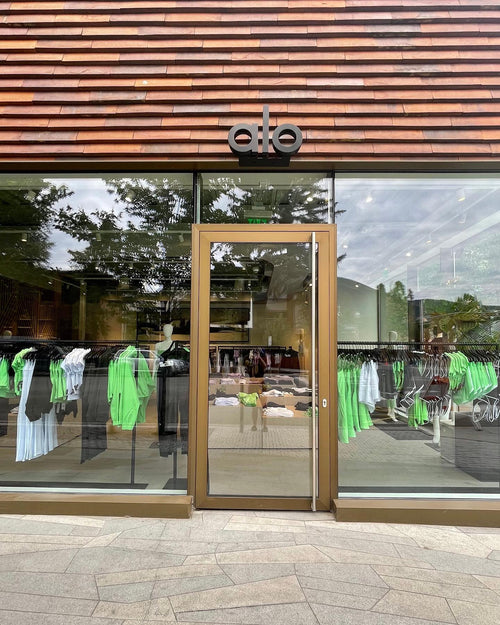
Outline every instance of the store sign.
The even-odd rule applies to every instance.
[[[234,126],[229,130],[228,141],[232,152],[239,157],[240,165],[266,165],[285,166],[289,164],[291,156],[298,152],[302,144],[303,139],[301,129],[292,124],[281,124],[272,132],[271,141],[276,156],[269,155],[269,138],[270,134],[269,123],[269,106],[265,105],[263,109],[262,140],[259,152],[259,128],[258,124],[241,123]],[[246,137],[248,141],[239,143],[238,138]]]

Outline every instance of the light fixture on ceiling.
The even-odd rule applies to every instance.
[[[28,238],[28,236],[27,232],[22,232],[21,235],[21,241],[23,242],[27,242]]]
[[[365,202],[367,203],[371,203],[373,201],[373,197],[371,193],[372,192],[368,192],[367,197],[366,195]]]
[[[345,245],[342,245],[343,249],[348,249],[348,245],[347,244],[343,244]]]
[[[409,251],[405,253],[406,257],[410,257],[412,256],[412,252],[410,251]]]
[[[462,202],[465,201],[466,197],[465,190],[463,187],[457,190],[457,200],[458,202]]]

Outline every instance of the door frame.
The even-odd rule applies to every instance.
[[[208,422],[208,381],[210,294],[210,246],[211,242],[260,243],[304,243],[311,242],[310,236],[315,233],[318,246],[318,275],[317,340],[318,384],[320,392],[318,398],[318,488],[316,504],[317,510],[330,510],[337,495],[337,433],[336,316],[336,226],[332,224],[284,225],[249,224],[237,225],[215,224],[192,224],[191,348],[189,422],[188,493],[194,496],[194,507],[223,509],[311,510],[311,498],[232,496],[216,496],[207,494]],[[327,399],[327,407],[323,407],[323,399]]]

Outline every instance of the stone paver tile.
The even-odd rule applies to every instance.
[[[24,553],[17,555],[8,555],[0,556],[0,571],[4,572],[9,571],[57,572],[64,572],[78,552],[78,549],[57,549],[59,550],[44,551],[29,553]]]
[[[20,593],[16,593],[0,592],[0,604],[3,610],[32,611],[36,606],[36,610],[45,613],[51,613],[73,615],[90,616],[98,601],[89,599],[60,597],[55,598],[51,596]]]
[[[305,528],[305,521],[297,519],[284,519],[275,517],[271,518],[259,516],[243,516],[235,513],[228,521],[229,524],[237,524],[260,525],[278,527],[296,527]]]
[[[12,572],[0,575],[0,591],[7,592],[31,593],[35,590],[37,595],[49,595],[54,597],[66,597],[92,599],[99,599],[93,575],[74,575],[66,573],[50,573],[46,572],[42,574],[31,572]]]
[[[307,522],[306,526],[312,529],[317,529],[321,531],[322,529],[343,530],[350,532],[356,532],[380,535],[381,540],[383,536],[405,537],[405,535],[397,526],[381,523],[369,523],[347,522],[338,523],[334,521],[333,523],[320,520],[316,520],[315,516],[311,521]]]
[[[454,600],[449,600],[449,604],[454,614],[459,625],[497,625],[500,621],[500,611],[498,607],[493,605],[472,603],[466,601]]]
[[[296,575],[303,577],[320,578],[330,580],[348,581],[352,583],[389,588],[382,579],[370,566],[361,564],[342,564],[331,562],[329,563],[305,564],[300,563],[296,565]]]
[[[391,590],[373,607],[373,611],[436,621],[450,623],[455,623],[455,619],[445,598],[427,595],[423,595],[410,592],[404,592]]]
[[[141,551],[150,551],[157,552],[160,541],[158,540],[152,540],[132,538],[124,538],[120,535],[112,541],[112,547]]]
[[[78,516],[50,515],[25,515],[22,521],[34,521],[40,523],[57,523],[74,526],[82,526],[102,528],[105,523],[105,519],[101,518]]]
[[[472,534],[470,535],[474,540],[479,542],[483,545],[492,550],[500,551],[500,534],[494,534],[487,533],[483,534]]]
[[[216,554],[218,564],[232,563],[273,563],[320,562],[330,562],[329,557],[313,546],[307,545],[298,545],[289,547],[275,548],[265,548],[253,550],[223,553]]]
[[[142,582],[104,586],[99,588],[99,600],[107,602],[113,602],[130,603],[148,601],[151,597],[154,586],[154,581],[144,581]]]
[[[40,522],[32,520],[28,520],[11,518],[0,517],[0,534],[13,534],[60,535],[66,535],[70,534],[73,526],[66,524],[44,522],[42,528]]]
[[[489,588],[500,594],[500,576],[490,577],[492,576],[475,576],[476,579]]]
[[[0,610],[0,623],[3,625],[97,625],[122,625],[124,620],[120,619],[95,618],[83,616],[50,614],[37,612],[25,612]]]
[[[171,603],[168,598],[157,598],[150,601],[149,608],[147,614],[147,621],[159,621],[163,622],[168,621],[175,621],[175,615],[172,609]]]
[[[320,625],[436,625],[439,621],[416,618],[384,613],[380,613],[360,610],[342,607],[330,606],[319,604],[310,604],[317,618]]]
[[[408,536],[412,538],[422,548],[437,550],[478,557],[487,557],[492,549],[478,542],[474,537],[452,529],[441,527],[416,526],[404,525],[401,530]]]
[[[228,576],[221,574],[222,575],[186,578],[170,579],[155,582],[152,594],[153,598],[170,596],[223,587],[235,585]]]
[[[291,603],[305,601],[305,597],[295,576],[289,576],[234,586],[179,595],[169,598],[175,613],[209,610],[281,603]]]
[[[311,609],[307,603],[295,603],[291,604],[266,605],[225,609],[219,609],[191,612],[177,613],[177,621],[195,623],[204,622],[216,624],[267,625],[271,624],[276,625],[319,625]]]
[[[208,529],[203,528],[199,529],[190,529],[190,539],[206,542],[214,542],[218,543],[229,542],[237,543],[241,542],[275,542],[290,541],[292,536],[297,535],[281,531],[263,531],[262,529],[255,531],[251,531],[247,529],[238,530],[216,529]]]
[[[212,564],[216,565],[217,563],[216,554],[199,554],[195,555],[187,556],[184,561],[184,565],[208,564]]]
[[[100,528],[84,526],[74,526],[71,531],[71,535],[73,536],[90,537],[94,537],[100,534]]]
[[[328,553],[330,558],[336,562],[381,565],[407,566],[410,567],[432,569],[432,565],[425,561],[416,559],[402,558],[398,556],[394,557],[348,550],[335,548],[329,548]]]
[[[418,545],[413,538],[404,535],[395,533],[391,534],[373,532],[357,530],[350,530],[340,525],[336,525],[329,527],[323,527],[324,523],[316,527],[309,523],[307,525],[308,537],[315,534],[323,539],[327,538],[332,541],[347,539],[359,541],[369,541],[381,543],[407,544],[412,545]]]
[[[362,596],[358,596],[314,589],[305,588],[304,593],[308,602],[312,603],[353,608],[361,610],[369,610],[376,604],[379,599]]]
[[[101,601],[97,605],[94,611],[93,616],[97,618],[131,619],[142,619],[146,617],[149,609],[149,601],[144,601],[132,603],[111,602]]]
[[[329,548],[337,548],[366,553],[372,553],[385,556],[396,557],[399,555],[394,544],[387,542],[377,542],[373,540],[366,540],[359,538],[354,539],[331,535],[328,533],[303,533],[295,535],[296,544],[308,544],[316,546],[326,553]]]
[[[478,588],[474,586],[461,586],[453,584],[448,584],[440,582],[432,582],[394,577],[383,576],[384,580],[391,589],[443,597],[449,599],[462,599],[470,602],[474,602],[494,604],[498,605],[500,611],[500,596],[493,591],[486,588]]]
[[[318,512],[296,511],[298,512],[290,511],[279,511],[275,512],[261,511],[256,511],[254,516],[266,518],[290,520],[313,521],[327,521],[336,524],[333,514],[329,512]]]
[[[220,529],[216,528],[215,531],[212,527],[209,529],[205,529],[205,525],[197,530],[199,531],[193,531],[193,526],[187,525],[165,526],[159,538],[160,540],[175,541],[182,541],[197,540],[201,542],[219,542],[214,538],[215,534],[220,533]]]
[[[243,551],[263,548],[263,544],[260,541],[256,542],[234,543],[230,542],[217,544],[216,552],[219,553],[238,551]],[[266,548],[278,548],[294,546],[297,545],[293,539],[293,534],[289,534],[290,539],[286,541],[268,542],[264,543]]]
[[[85,546],[85,548],[100,547],[108,546],[110,544],[117,538],[120,536],[120,533],[110,533],[112,534],[99,535],[89,540]]]
[[[114,518],[107,518],[105,521],[100,533],[104,534],[129,531],[134,529],[138,530],[145,527],[159,525],[164,527],[163,522],[157,519],[133,517],[118,517]],[[137,538],[142,536],[133,536]]]
[[[373,569],[381,576],[399,577],[414,580],[419,580],[431,583],[436,582],[465,586],[482,587],[481,583],[475,576],[462,573],[447,571],[440,571],[432,569],[421,569],[412,567],[404,566],[373,565]]]
[[[122,539],[135,539],[158,540],[161,538],[165,530],[165,526],[163,522],[156,522],[148,524],[144,524],[138,527],[119,532]],[[186,534],[187,536],[187,529]]]
[[[500,576],[500,563],[490,559],[459,554],[449,552],[435,549],[427,549],[402,545],[396,547],[402,558],[411,558],[428,562],[438,570],[446,570],[470,574]]]
[[[464,533],[469,534],[500,534],[500,528],[496,527],[475,527],[461,526],[456,528]]]
[[[222,568],[217,565],[203,565],[192,565],[165,567],[154,569],[143,569],[122,571],[106,574],[100,574],[96,575],[96,581],[99,587],[113,585],[134,583],[144,581],[156,581],[172,579],[179,579],[218,575],[223,574]]]
[[[63,534],[65,535],[37,534],[13,534],[5,533],[0,535],[0,541],[3,543],[35,543],[39,544],[43,543],[52,544],[61,544],[65,546],[69,545],[74,546],[82,546],[88,543],[92,538]]]
[[[370,597],[378,600],[384,596],[389,589],[386,587],[355,583],[348,581],[343,581],[335,579],[329,579],[310,577],[299,576],[298,579],[303,590],[307,588],[335,593],[364,597]]]
[[[264,564],[229,564],[221,565],[221,567],[234,583],[238,584],[293,575],[295,574],[295,568],[293,563],[268,563]]]
[[[159,540],[157,544],[157,551],[167,553],[182,555],[197,555],[215,553],[217,547],[217,543],[210,543],[192,540],[188,541],[175,541]]]
[[[0,543],[0,555],[20,554],[27,553],[44,552],[61,550],[70,548],[74,545],[66,544],[34,543],[32,542],[24,543]]]
[[[170,565],[181,565],[185,559],[181,556],[144,551],[140,551],[117,548],[109,546],[107,547],[90,548],[83,550],[76,554],[73,560],[68,568],[68,572],[75,573],[87,573],[91,574],[108,573],[116,571],[122,571],[152,568],[160,568]]]
[[[266,523],[239,523],[231,521],[225,526],[224,531],[233,531],[256,532],[288,533],[292,533],[292,534],[304,532],[306,528],[302,525],[276,525],[270,522]]]
[[[493,560],[500,560],[500,551],[498,550],[494,550],[496,551],[491,551],[490,555],[488,557]]]

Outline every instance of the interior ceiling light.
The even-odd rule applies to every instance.
[[[409,253],[408,251],[405,255],[408,257],[411,257],[412,253],[410,250]]]
[[[457,190],[457,200],[458,202],[462,202],[466,200],[465,189],[463,188],[461,188]]]
[[[373,199],[371,192],[369,192],[366,197],[365,200],[366,203],[370,203],[374,200]]]

